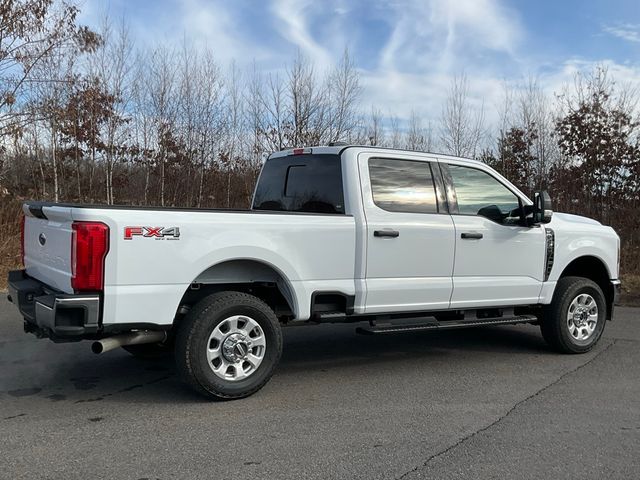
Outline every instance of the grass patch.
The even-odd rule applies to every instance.
[[[621,279],[622,285],[620,298],[618,300],[618,305],[629,306],[640,306],[640,274],[622,274]]]
[[[5,198],[0,199],[0,290],[5,290],[7,287],[7,281],[8,271],[20,268],[20,232],[21,210],[22,201],[17,199],[9,199]]]

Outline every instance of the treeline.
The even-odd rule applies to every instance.
[[[371,105],[363,95],[358,70],[347,50],[332,71],[320,71],[300,54],[277,73],[220,64],[211,49],[194,47],[186,40],[181,45],[136,46],[125,23],[106,22],[96,33],[77,24],[78,5],[64,0],[4,0],[0,7],[0,198],[6,206],[14,199],[32,198],[93,203],[206,207],[247,207],[261,163],[267,154],[284,148],[340,141],[446,153],[477,158],[494,166],[526,192],[549,188],[558,210],[587,215],[614,226],[623,238],[625,270],[640,273],[640,213],[640,148],[635,86],[616,84],[604,67],[578,74],[573,83],[550,96],[534,79],[505,86],[503,105],[476,105],[469,96],[469,78],[457,76],[443,95],[444,107],[438,119],[427,122],[416,112],[404,119]],[[487,125],[486,109],[498,108],[498,124]]]

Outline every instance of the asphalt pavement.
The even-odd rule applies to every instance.
[[[246,400],[216,403],[197,396],[177,380],[171,360],[141,361],[120,350],[97,356],[90,352],[90,343],[56,344],[22,333],[21,321],[13,305],[2,299],[0,303],[0,478],[7,479],[397,479],[436,478],[640,479],[640,309],[618,308],[597,348],[585,355],[559,355],[548,350],[535,326],[489,327],[466,330],[373,336],[356,336],[353,325],[328,325],[285,328],[283,360],[266,388]]]

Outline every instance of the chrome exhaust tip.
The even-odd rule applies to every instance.
[[[92,343],[91,349],[94,354],[101,354],[120,347],[127,345],[158,343],[164,342],[167,338],[167,332],[163,331],[135,331],[133,332],[125,333],[116,335],[99,340]]]

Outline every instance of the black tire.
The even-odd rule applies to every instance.
[[[123,346],[122,348],[133,356],[137,358],[150,360],[153,359],[159,359],[168,357],[173,355],[173,347],[172,343],[164,343],[160,344],[150,344],[128,345]]]
[[[256,392],[266,384],[271,377],[282,353],[282,335],[280,325],[273,311],[262,300],[245,293],[228,291],[213,294],[204,298],[191,309],[180,326],[176,336],[175,355],[178,373],[184,382],[198,392],[210,398],[225,400],[244,398]],[[224,379],[215,374],[207,358],[207,351],[209,339],[214,329],[228,318],[236,315],[248,316],[258,323],[264,334],[266,345],[262,361],[255,371],[246,378],[234,381]]]
[[[603,292],[596,283],[586,278],[569,276],[561,278],[556,286],[551,304],[545,306],[542,320],[540,324],[542,334],[545,340],[553,349],[562,353],[586,353],[594,347],[602,335],[606,322],[606,302]],[[596,328],[586,340],[578,340],[571,335],[568,324],[569,318],[569,308],[572,302],[581,294],[589,294],[595,301],[598,307]]]

